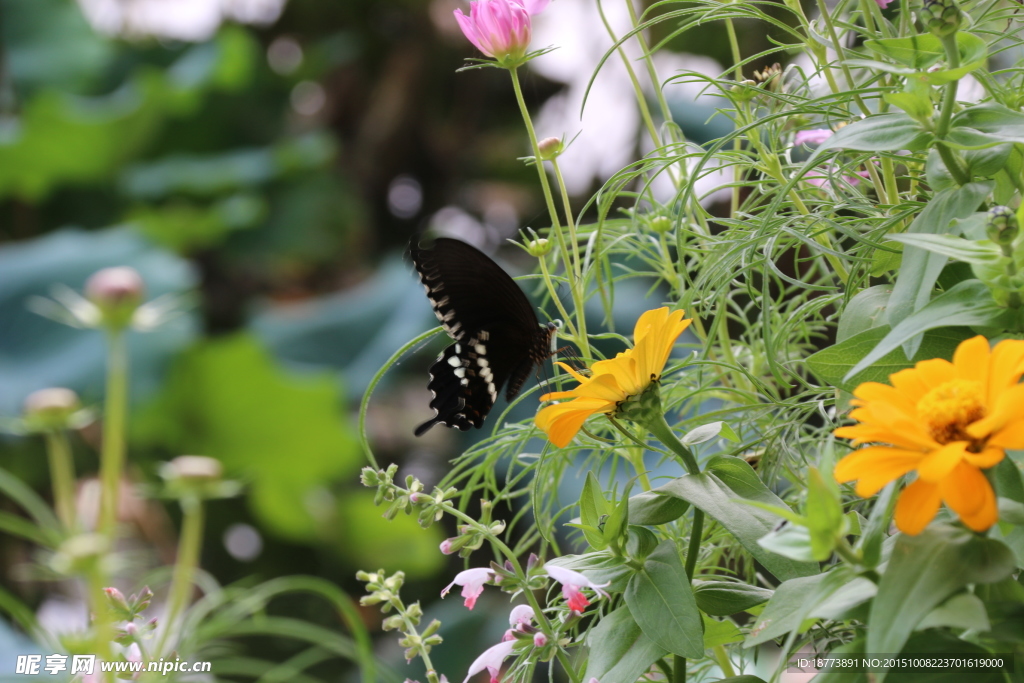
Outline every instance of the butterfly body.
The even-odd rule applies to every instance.
[[[554,325],[541,326],[529,301],[512,278],[493,261],[477,249],[459,240],[438,237],[428,249],[414,243],[411,248],[412,259],[438,320],[453,340],[432,365],[428,387],[433,396],[430,405],[437,414],[417,428],[414,433],[419,437],[437,423],[463,430],[481,427],[504,385],[506,399],[514,398],[535,367],[549,356]]]

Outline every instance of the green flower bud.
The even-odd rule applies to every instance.
[[[954,0],[925,0],[919,16],[926,29],[937,36],[947,36],[956,33],[961,24],[961,15],[959,7]]]
[[[1006,250],[1014,241],[1019,233],[1019,225],[1015,212],[1007,206],[996,206],[989,210],[986,228],[989,239]]]
[[[672,222],[667,216],[655,216],[650,221],[650,226],[653,231],[657,233],[668,233],[672,228]]]
[[[550,253],[553,247],[552,243],[546,238],[538,238],[528,242],[526,245],[526,249],[529,254],[537,258],[540,258]]]
[[[559,138],[553,137],[549,137],[542,140],[538,143],[538,147],[540,154],[540,158],[544,160],[552,160],[561,154],[564,149],[563,141]]]
[[[77,394],[73,391],[65,388],[49,388],[36,391],[29,395],[24,402],[24,414],[25,426],[31,431],[57,431],[72,426],[73,417],[82,408]]]

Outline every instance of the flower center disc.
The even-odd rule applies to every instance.
[[[975,441],[966,431],[966,427],[985,416],[985,409],[982,399],[982,387],[980,382],[956,379],[945,383],[927,393],[917,404],[918,415],[926,421],[931,435],[940,445],[958,441]]]

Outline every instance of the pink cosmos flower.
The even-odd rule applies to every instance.
[[[498,683],[498,676],[503,662],[512,652],[516,641],[504,641],[484,651],[471,665],[464,683],[468,683],[471,677],[487,668],[490,675],[490,683]]]
[[[532,35],[532,26],[529,12],[522,2],[515,0],[475,0],[470,3],[470,13],[468,17],[459,9],[455,9],[454,15],[464,35],[485,55],[500,60],[516,60],[524,57]],[[534,6],[546,4],[538,0],[530,0],[529,5]]]
[[[493,579],[494,573],[488,568],[474,568],[463,571],[456,575],[453,581],[441,591],[441,598],[445,597],[454,585],[462,586],[461,594],[465,599],[464,605],[470,610],[474,608],[477,598],[482,594],[484,585]]]
[[[893,1],[891,0],[876,0],[877,3],[880,8],[885,9],[889,6],[888,5]]]
[[[798,146],[806,143],[819,144],[831,137],[834,133],[831,129],[825,128],[816,129],[802,130],[796,133],[794,141],[794,146]]]
[[[581,573],[568,569],[552,565],[546,565],[545,569],[548,576],[562,584],[562,592],[570,609],[582,613],[590,603],[580,590],[582,588],[590,588],[600,595],[607,597],[607,593],[601,589],[610,584],[595,584]]]

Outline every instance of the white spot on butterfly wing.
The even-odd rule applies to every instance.
[[[462,363],[461,359],[457,356],[454,355],[448,358],[448,364],[455,368],[461,367]]]
[[[486,346],[480,343],[476,343],[473,347],[476,353],[482,356],[486,354]]]

